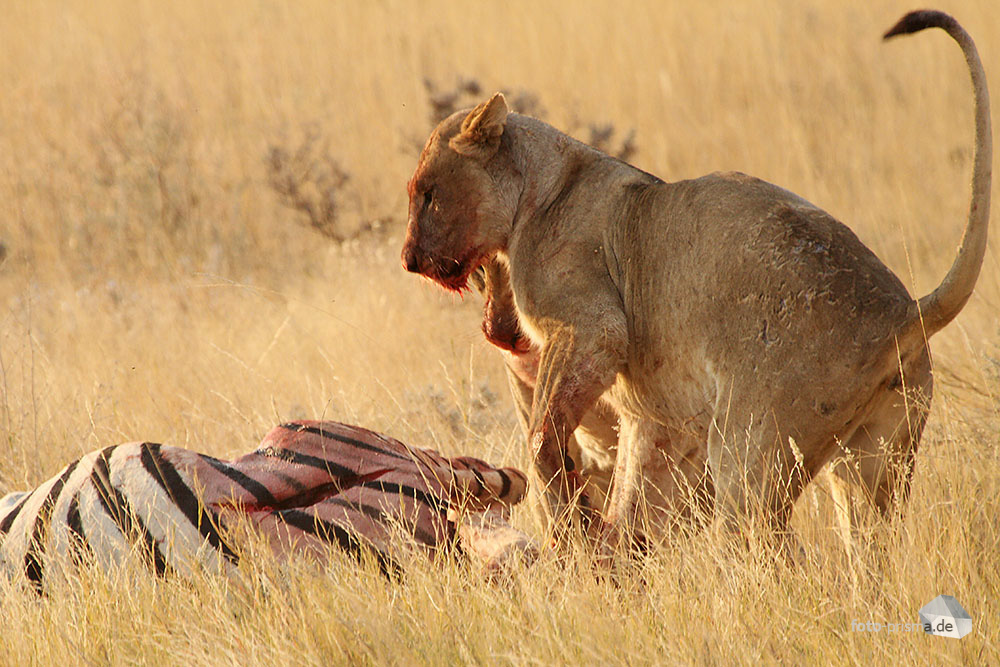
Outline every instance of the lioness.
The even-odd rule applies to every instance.
[[[729,527],[750,511],[781,532],[802,488],[824,464],[843,449],[855,462],[854,471],[882,516],[895,515],[908,490],[915,452],[928,412],[932,381],[927,340],[955,317],[973,292],[985,251],[990,197],[991,136],[986,79],[973,41],[954,19],[938,11],[907,14],[885,37],[939,26],[958,42],[969,65],[975,96],[976,144],[972,204],[959,254],[940,287],[914,301],[896,276],[846,227],[801,197],[740,173],[720,173],[670,184],[601,153],[532,118],[510,112],[499,94],[470,112],[449,116],[431,134],[408,186],[409,216],[402,265],[456,291],[465,288],[470,273],[494,255],[506,260],[520,325],[540,350],[529,437],[540,479],[567,505],[574,496],[575,479],[564,468],[566,443],[583,416],[600,398],[612,405],[620,420],[620,440],[605,534],[609,545],[633,531],[636,502],[655,451],[688,452],[706,445],[717,509]]]

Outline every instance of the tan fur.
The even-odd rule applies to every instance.
[[[529,341],[520,328],[506,264],[496,257],[488,260],[469,279],[484,296],[482,329],[487,340],[498,348],[504,360],[510,387],[520,424],[527,436],[529,432],[532,403],[541,348]],[[710,513],[711,481],[706,469],[705,447],[701,447],[677,461],[663,457],[645,470],[647,489],[637,513],[646,517],[655,534],[669,534],[694,524]],[[599,400],[584,416],[566,444],[567,462],[582,477],[582,491],[594,507],[606,509],[618,445],[618,415],[608,403]]]
[[[781,532],[802,488],[828,460],[845,452],[852,465],[846,474],[860,480],[878,511],[892,516],[906,495],[916,449],[927,414],[932,382],[927,338],[953,318],[971,294],[982,261],[988,219],[991,152],[988,97],[981,65],[971,39],[951,18],[937,12],[911,13],[889,35],[942,26],[960,44],[969,63],[976,99],[977,142],[972,206],[961,251],[943,284],[929,296],[914,302],[902,284],[848,228],[797,195],[744,174],[720,173],[670,184],[587,147],[534,118],[505,113],[500,94],[471,112],[446,118],[431,136],[409,185],[410,205],[403,265],[452,289],[464,289],[471,272],[495,255],[507,263],[519,322],[532,343],[540,347],[529,429],[537,474],[553,496],[566,505],[578,497],[580,482],[564,468],[569,437],[599,399],[614,407],[622,428],[605,533],[612,542],[633,531],[648,472],[660,458],[675,461],[705,448],[715,488],[716,510],[730,521],[753,514]]]

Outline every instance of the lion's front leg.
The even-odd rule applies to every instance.
[[[557,525],[563,525],[574,516],[573,508],[580,508],[584,522],[592,522],[598,517],[584,490],[582,482],[568,449],[573,433],[584,415],[613,383],[621,365],[622,349],[604,333],[589,337],[586,330],[577,327],[561,326],[548,335],[541,355],[534,394],[529,434],[534,460],[534,468]]]

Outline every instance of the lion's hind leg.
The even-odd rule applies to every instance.
[[[887,548],[897,533],[908,496],[919,442],[928,415],[932,386],[928,357],[923,355],[916,359],[902,376],[879,388],[875,407],[855,429],[841,442],[836,442],[836,450],[832,458],[829,480],[837,522],[837,529],[849,563],[851,579],[856,584],[863,579],[878,578],[888,555]]]
[[[748,547],[761,547],[784,554],[794,560],[800,548],[788,525],[795,502],[825,461],[826,449],[816,433],[796,438],[780,428],[773,410],[754,412],[748,407],[720,400],[708,437],[708,459],[715,490],[716,526],[722,533]]]
[[[840,479],[833,484],[842,538],[851,540],[848,550],[856,557],[868,545],[883,545],[887,536],[878,534],[894,531],[898,527],[909,492],[919,441],[928,415],[932,384],[927,361],[917,370],[925,372],[910,373],[906,378],[914,384],[887,390],[881,403],[841,447],[835,458],[834,475]]]

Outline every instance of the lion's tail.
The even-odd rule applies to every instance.
[[[961,47],[969,68],[975,97],[975,155],[972,185],[972,198],[967,223],[957,257],[941,284],[932,292],[915,302],[912,322],[925,338],[941,329],[957,316],[970,297],[981,269],[987,243],[990,202],[992,146],[989,97],[986,78],[978,52],[971,37],[953,17],[939,11],[922,10],[909,13],[884,35],[885,39],[934,27],[944,29]]]

